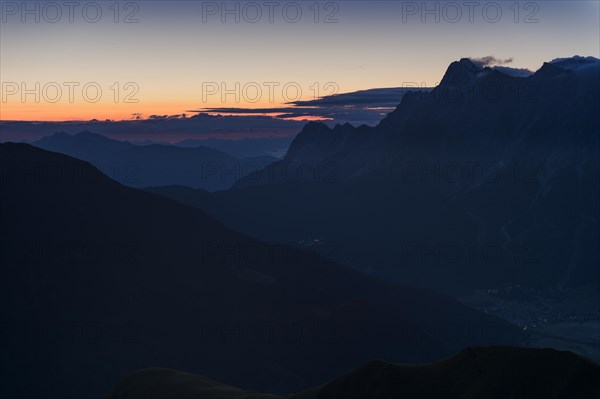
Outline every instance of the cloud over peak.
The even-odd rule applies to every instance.
[[[511,57],[512,58],[503,59],[497,58],[493,56],[483,56],[485,57],[473,58],[475,57],[470,58],[472,62],[482,67],[487,67],[503,65],[509,64],[513,62],[515,60]]]

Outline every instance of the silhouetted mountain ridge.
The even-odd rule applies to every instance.
[[[570,59],[546,64],[531,76],[525,78],[512,76],[491,68],[483,68],[466,58],[450,64],[439,86],[431,92],[410,92],[405,95],[400,105],[375,128],[343,126],[338,125],[332,129],[321,123],[309,123],[294,140],[285,159],[279,164],[274,164],[270,169],[282,168],[288,163],[309,169],[315,166],[315,162],[336,164],[337,179],[346,179],[376,171],[398,161],[403,162],[428,158],[436,160],[462,162],[479,162],[492,156],[491,161],[509,163],[510,158],[522,156],[522,151],[540,153],[540,145],[543,151],[569,151],[573,149],[586,154],[583,160],[592,158],[598,146],[596,130],[597,125],[598,79],[600,72],[600,60],[591,57]],[[269,183],[252,176],[237,183],[236,187]],[[275,174],[277,181],[285,181],[280,172]],[[583,70],[597,71],[597,74],[577,72]],[[547,159],[530,159],[545,164]],[[582,161],[579,157],[570,154],[573,160]],[[312,174],[306,173],[305,180],[310,180]],[[581,117],[589,118],[584,125]],[[439,146],[443,146],[442,151],[434,151]]]
[[[467,349],[447,359],[431,364],[418,365],[392,364],[381,361],[373,361],[349,373],[308,391],[285,397],[291,399],[367,399],[413,398],[428,399],[450,398],[479,399],[511,398],[516,399],[542,398],[547,399],[581,399],[594,397],[600,394],[600,366],[574,354],[547,349],[524,349],[509,347],[479,347]],[[167,397],[174,399],[226,399],[233,398],[276,399],[283,397],[250,392],[215,382],[201,376],[163,369],[148,369],[132,374],[118,382],[106,399],[160,399]]]

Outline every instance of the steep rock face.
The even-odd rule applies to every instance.
[[[287,181],[276,169],[291,164],[308,170],[320,166],[331,169],[335,166],[337,179],[345,180],[404,162],[429,160],[437,162],[453,162],[461,164],[486,162],[491,165],[507,165],[514,159],[526,159],[550,170],[571,163],[597,162],[598,138],[598,117],[600,60],[592,58],[575,58],[544,64],[539,71],[528,77],[515,77],[494,69],[480,67],[466,58],[451,64],[439,86],[431,92],[412,92],[405,95],[400,105],[375,128],[345,126],[337,126],[331,129],[322,123],[309,123],[293,142],[285,159],[262,172],[262,176],[271,176],[271,181],[253,175],[238,182],[236,188]],[[304,180],[310,181],[311,174],[307,173]]]

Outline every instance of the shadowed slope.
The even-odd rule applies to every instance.
[[[521,335],[515,327],[433,292],[388,284],[342,267],[310,252],[262,243],[232,230],[198,210],[163,197],[122,186],[83,161],[27,145],[7,143],[0,145],[1,178],[0,231],[2,236],[0,297],[2,338],[0,369],[6,380],[0,387],[1,398],[32,397],[88,398],[103,394],[117,378],[142,367],[160,366],[206,373],[228,383],[273,392],[300,390],[344,372],[376,357],[396,361],[434,361],[469,344],[518,343]]]

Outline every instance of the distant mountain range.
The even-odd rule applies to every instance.
[[[238,158],[221,151],[206,146],[196,145],[187,147],[157,144],[145,145],[135,145],[129,142],[113,140],[90,132],[83,132],[76,134],[56,133],[36,141],[33,145],[51,151],[63,153],[92,163],[107,175],[123,184],[133,187],[140,187],[170,184],[177,184],[214,191],[228,188],[234,183],[249,173],[259,170],[278,159],[267,155],[254,157]]]
[[[398,107],[375,127],[342,125],[331,128],[321,123],[308,123],[293,142],[285,158],[239,180],[232,190],[211,194],[183,187],[167,187],[150,189],[187,204],[197,206],[238,230],[264,240],[277,240],[313,249],[315,240],[336,244],[327,257],[386,278],[452,292],[509,285],[558,288],[588,285],[600,288],[599,222],[600,136],[600,59],[576,57],[548,62],[530,76],[519,77],[463,59],[450,65],[440,85],[430,92],[407,93]]]
[[[600,366],[574,354],[547,349],[524,349],[509,347],[478,347],[467,349],[451,357],[433,364],[419,365],[392,364],[381,361],[373,361],[345,375],[299,394],[286,396],[269,395],[246,391],[213,381],[201,376],[167,369],[151,369],[143,370],[123,378],[114,388],[106,399],[162,399],[166,398],[189,399],[235,399],[239,398],[256,399],[379,399],[402,398],[437,399],[446,398],[477,399],[497,399],[501,398],[524,399],[538,398],[551,399],[588,399],[600,395]]]
[[[250,138],[235,140],[216,139],[196,140],[187,139],[175,144],[182,147],[192,147],[203,146],[219,150],[238,158],[272,157],[279,158],[284,157],[294,137],[290,136],[291,137]]]
[[[429,291],[390,284],[339,265],[309,251],[260,242],[231,230],[201,211],[163,197],[124,186],[107,177],[87,162],[24,144],[0,143],[0,219],[2,279],[0,283],[1,322],[0,371],[3,376],[0,392],[2,398],[46,397],[67,398],[101,397],[120,377],[142,368],[157,366],[188,370],[251,389],[277,393],[304,390],[376,358],[400,362],[429,362],[445,357],[468,345],[519,344],[523,334],[515,326],[470,308],[457,301]],[[107,147],[130,148],[126,143],[101,142]]]

